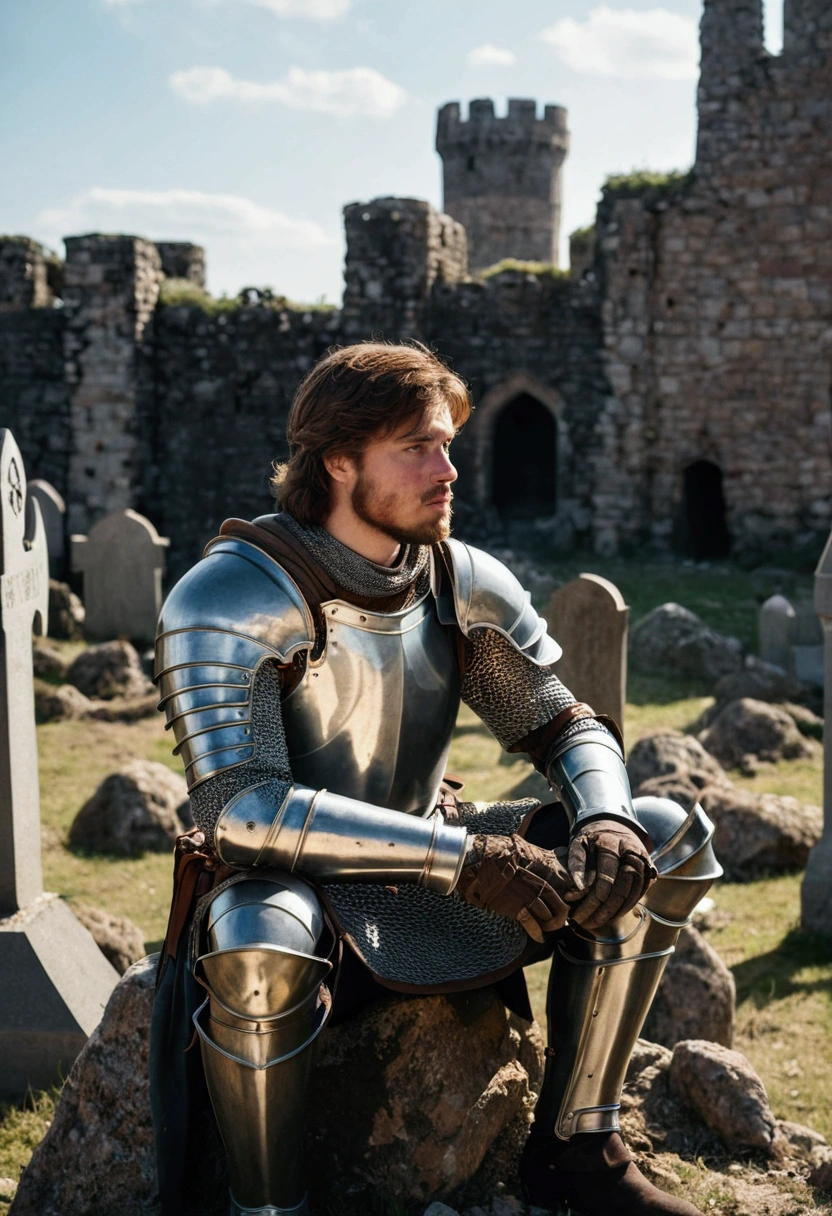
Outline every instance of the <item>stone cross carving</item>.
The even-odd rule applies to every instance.
[[[38,504],[31,498],[27,504],[25,476],[21,455],[10,430],[2,430],[0,442],[0,545],[3,551],[0,584],[0,916],[10,916],[42,893],[39,794],[31,641],[32,630],[43,636],[47,627],[49,573],[46,536]]]
[[[37,740],[35,722],[31,631],[46,632],[48,603],[48,561],[46,535],[36,498],[27,499],[25,471],[19,450],[10,430],[0,430],[0,995],[0,1097],[12,1097],[53,1084],[66,1072],[98,1021],[118,976],[64,901],[42,890]]]
[[[563,657],[554,665],[557,675],[578,700],[588,702],[597,712],[610,715],[622,728],[626,698],[627,648],[629,611],[619,590],[608,580],[593,574],[581,574],[578,578],[555,590],[545,614],[551,634],[563,648]]]
[[[35,479],[28,483],[28,496],[37,500],[40,508],[46,535],[50,574],[56,579],[62,575],[66,548],[65,529],[66,508],[63,497],[49,482],[42,479]]]
[[[151,522],[130,508],[112,512],[96,523],[87,536],[72,536],[72,567],[84,575],[85,632],[90,639],[102,640],[123,637],[140,642],[153,643],[162,600],[162,576],[169,539],[160,537]]]
[[[779,594],[775,594],[765,601],[758,612],[760,657],[767,662],[777,665],[785,671],[790,671],[792,660],[792,647],[795,641],[796,625],[796,611],[787,598]]]
[[[821,839],[810,854],[801,889],[802,925],[808,930],[832,935],[832,730],[829,725],[832,721],[832,534],[831,532],[815,572],[815,607],[823,632],[825,674],[824,685],[824,716],[825,724],[823,744],[824,757],[823,770],[824,829]]]

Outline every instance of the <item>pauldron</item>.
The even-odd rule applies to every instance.
[[[316,633],[312,616],[296,584],[280,566],[255,546],[238,539],[223,539],[214,545],[207,556],[177,583],[163,606],[156,639],[155,676],[161,696],[160,705],[176,738],[175,754],[181,755],[190,789],[219,772],[252,759],[257,747],[251,731],[251,692],[256,668],[267,659],[287,664],[297,652],[311,647]]]

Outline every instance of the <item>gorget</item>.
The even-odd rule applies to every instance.
[[[398,563],[389,568],[373,562],[344,545],[321,526],[305,527],[286,511],[279,514],[280,522],[303,544],[342,588],[361,596],[391,596],[402,591],[418,579],[417,594],[423,594],[428,587],[430,550],[428,546],[404,545]]]

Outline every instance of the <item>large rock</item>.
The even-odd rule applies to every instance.
[[[85,717],[93,703],[76,688],[70,684],[55,685],[36,678],[34,682],[34,696],[36,717],[39,722],[55,721]]]
[[[711,786],[700,793],[699,800],[706,813],[715,822],[714,849],[725,871],[727,881],[745,881],[771,874],[805,868],[809,853],[821,836],[824,816],[820,807],[801,803],[793,797],[747,791],[734,786],[726,788]]]
[[[717,708],[721,707],[731,701],[748,698],[763,702],[780,703],[785,701],[802,702],[810,691],[794,677],[778,666],[753,655],[746,655],[741,669],[724,676],[717,682],[714,692]]]
[[[719,1138],[729,1151],[761,1150],[769,1155],[777,1155],[781,1148],[781,1138],[762,1082],[745,1056],[720,1045],[702,1040],[689,1040],[676,1045],[670,1067],[670,1081],[684,1101],[697,1112],[703,1121]]]
[[[73,903],[73,911],[76,917],[90,933],[100,950],[120,975],[124,975],[129,968],[145,956],[144,934],[129,918],[113,915],[102,909],[82,903]]]
[[[727,784],[729,780],[718,761],[707,752],[695,737],[671,730],[664,730],[639,739],[629,752],[627,759],[627,769],[633,789],[641,786],[645,781],[668,776],[684,777],[700,790],[711,784]]]
[[[114,990],[101,1021],[76,1060],[64,1086],[50,1126],[23,1175],[10,1213],[20,1216],[137,1216],[148,1211],[143,1205],[155,1190],[155,1167],[149,1105],[148,1055],[150,1017],[155,988],[156,955],[134,964]]]
[[[82,640],[84,632],[85,611],[81,600],[72,592],[67,584],[49,579],[48,634],[54,638],[65,640]]]
[[[775,705],[749,698],[728,702],[699,737],[702,746],[726,768],[747,767],[753,761],[774,762],[781,759],[809,758],[814,752],[813,744],[804,738],[798,729],[793,717],[785,710]]]
[[[736,992],[734,977],[720,956],[699,932],[691,926],[682,930],[674,953],[671,957],[643,1029],[644,1038],[669,1048],[683,1040],[699,1037],[730,1047],[732,1042],[735,1016]]]
[[[711,629],[693,612],[675,603],[666,603],[655,608],[631,629],[630,654],[634,666],[648,672],[665,673],[669,671],[713,684],[723,676],[740,668],[742,664],[742,644],[738,638],[721,634]]]
[[[69,664],[60,650],[45,637],[33,636],[33,673],[36,678],[64,680]]]
[[[543,1051],[539,1031],[509,1018],[492,988],[453,997],[395,998],[372,1005],[352,1020],[326,1030],[319,1040],[311,1079],[308,1171],[314,1200],[322,1211],[328,1200],[363,1196],[368,1203],[401,1206],[436,1195],[449,1197],[481,1176],[511,1176],[528,1124],[531,1091],[539,1089]],[[133,965],[115,990],[102,1020],[73,1067],[47,1133],[24,1174],[10,1216],[145,1216],[153,1210],[154,1172],[148,1089],[148,1032],[154,985],[155,956]],[[221,1160],[207,1154],[193,1185],[203,1192],[202,1216],[227,1216],[227,1193],[223,1184]]]
[[[109,699],[114,697],[137,696],[148,696],[154,688],[143,671],[139,654],[130,642],[123,640],[116,640],[88,647],[74,660],[67,674],[68,681],[90,698]]]
[[[132,856],[148,851],[168,852],[172,848],[176,838],[183,832],[190,815],[186,781],[161,763],[135,759],[107,777],[76,815],[69,832],[69,845],[108,855]]]

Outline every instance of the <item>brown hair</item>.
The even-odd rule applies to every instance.
[[[290,410],[286,431],[291,454],[287,463],[275,464],[270,484],[279,507],[290,512],[303,526],[323,523],[329,508],[330,480],[323,461],[325,455],[337,453],[359,454],[373,436],[387,436],[424,412],[446,404],[457,431],[467,421],[472,407],[464,381],[421,343],[396,344],[370,341],[330,351],[316,364],[300,384]]]

